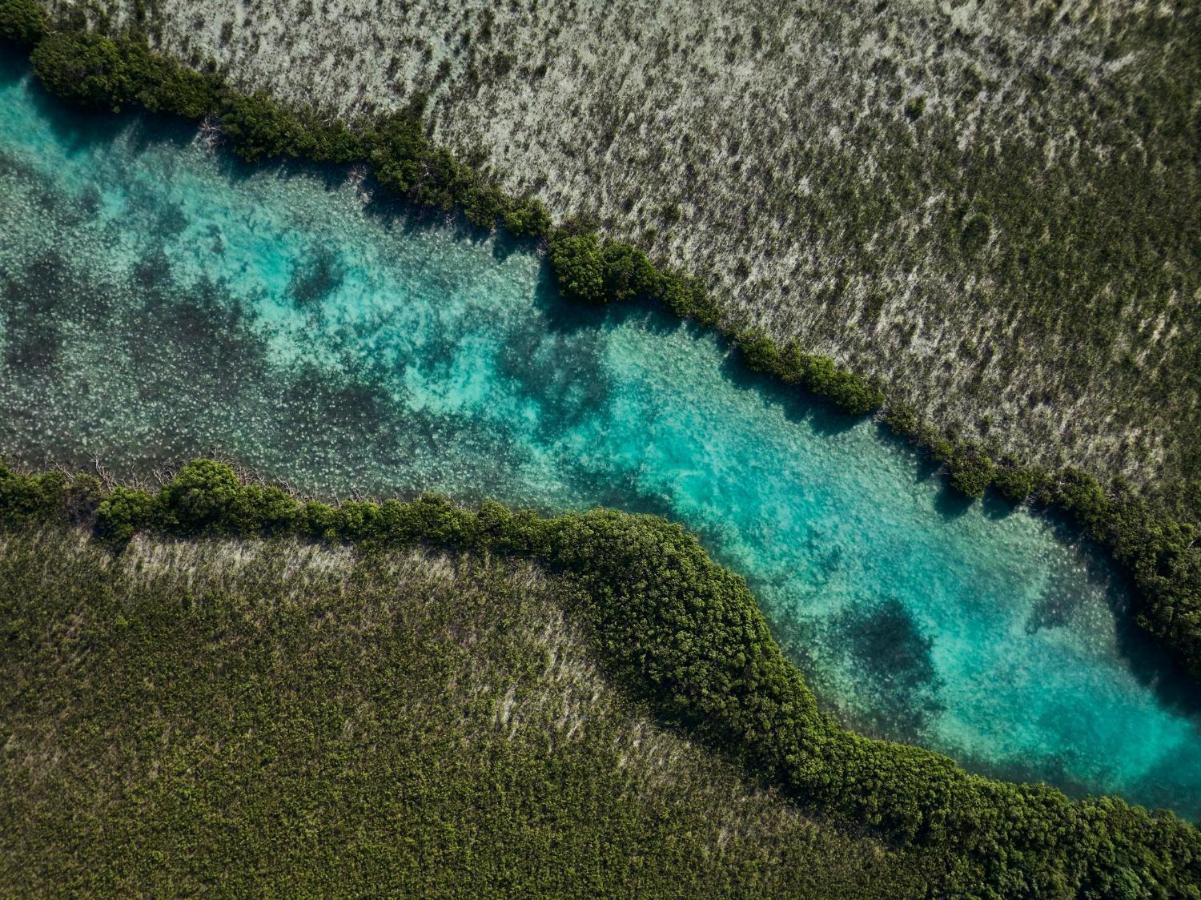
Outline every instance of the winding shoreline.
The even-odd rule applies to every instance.
[[[576,580],[584,603],[573,611],[584,617],[607,671],[635,701],[647,703],[664,722],[684,728],[775,784],[803,806],[848,824],[867,827],[900,846],[943,847],[960,859],[943,888],[955,892],[987,885],[1006,894],[1046,895],[1095,889],[1111,895],[1135,869],[1143,887],[1183,896],[1201,883],[1201,832],[1170,813],[1150,813],[1109,796],[1072,801],[1045,785],[1013,785],[966,773],[944,756],[912,746],[860,737],[823,715],[797,668],[783,655],[744,580],[713,561],[688,531],[659,517],[600,509],[547,518],[489,501],[470,511],[432,494],[413,501],[348,501],[336,506],[297,497],[277,487],[241,480],[227,464],[200,459],[186,465],[155,493],[119,485],[107,488],[94,476],[24,475],[0,467],[0,526],[21,529],[47,523],[82,527],[118,553],[139,531],[189,539],[206,537],[281,537],[355,546],[362,552],[422,546],[527,559]]]
[[[711,328],[737,349],[750,369],[771,376],[852,416],[872,414],[896,436],[909,441],[943,470],[950,488],[973,500],[993,486],[1006,501],[1063,514],[1104,549],[1133,584],[1137,603],[1131,618],[1195,675],[1201,675],[1201,527],[1176,520],[1132,492],[1109,492],[1088,473],[1069,467],[1053,473],[1036,467],[997,464],[981,446],[949,440],[902,402],[888,399],[883,386],[836,367],[831,359],[806,353],[795,342],[781,346],[762,333],[723,318],[699,280],[655,265],[637,247],[602,238],[577,222],[555,226],[541,203],[531,197],[515,198],[426,137],[419,99],[403,114],[356,126],[283,107],[264,94],[243,95],[212,74],[201,74],[150,50],[143,37],[134,33],[114,40],[87,30],[53,31],[31,2],[32,26],[0,22],[0,33],[31,45],[35,70],[50,92],[77,105],[115,109],[134,104],[153,112],[218,122],[239,156],[250,162],[267,157],[287,157],[334,163],[369,162],[381,186],[418,206],[462,214],[472,226],[491,231],[499,226],[515,237],[545,242],[553,274],[565,300],[597,304],[638,300],[665,305],[673,314]]]

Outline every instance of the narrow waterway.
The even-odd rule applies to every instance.
[[[120,476],[145,475],[199,454],[218,453],[308,493],[407,495],[433,488],[466,502],[486,496],[552,511],[603,505],[659,512],[696,530],[716,557],[746,576],[781,638],[825,704],[853,728],[942,750],[976,770],[1097,792],[1201,816],[1201,731],[1185,687],[1155,673],[1151,655],[1122,625],[1123,588],[1106,567],[1045,521],[994,503],[966,505],[949,496],[931,470],[869,422],[848,422],[744,372],[717,340],[648,309],[594,311],[570,308],[556,297],[538,254],[452,225],[421,223],[371,196],[371,185],[349,172],[240,166],[191,128],[135,118],[70,114],[40,94],[23,65],[0,67],[0,456],[28,463],[101,464]]]

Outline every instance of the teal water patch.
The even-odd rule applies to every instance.
[[[849,423],[744,372],[717,340],[647,309],[581,310],[557,301],[539,255],[445,222],[420,222],[372,196],[372,183],[352,171],[242,167],[209,146],[206,133],[138,119],[69,115],[42,97],[20,68],[0,77],[0,366],[0,454],[32,464],[102,465],[119,476],[147,476],[197,454],[218,453],[309,493],[409,494],[435,488],[467,502],[487,496],[548,511],[602,505],[662,513],[695,529],[716,556],[748,578],[781,640],[805,671],[826,708],[859,730],[934,747],[981,771],[1054,783],[1072,791],[1109,792],[1201,816],[1201,734],[1195,705],[1122,623],[1123,589],[1104,564],[1045,519],[951,499],[928,467],[867,422]]]

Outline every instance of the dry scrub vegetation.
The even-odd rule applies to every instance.
[[[495,172],[510,191],[536,190],[557,217],[579,216],[705,276],[726,310],[868,374],[878,374],[934,421],[1032,462],[1080,464],[1106,478],[1119,471],[1141,485],[1177,486],[1201,465],[1201,332],[1196,321],[1201,291],[1201,108],[1201,23],[1197,6],[1186,2],[986,2],[710,3],[391,2],[387,0],[108,1],[90,4],[121,26],[142,15],[153,43],[197,65],[214,58],[236,83],[348,115],[395,107],[425,91],[435,137]],[[59,13],[79,5],[50,0]]]
[[[662,727],[610,689],[590,658],[584,634],[561,611],[567,584],[527,565],[414,551],[360,556],[350,549],[281,542],[137,538],[117,557],[80,532],[49,529],[0,535],[0,746],[0,892],[6,895],[222,893],[559,896],[716,894],[906,896],[922,893],[922,858],[803,819],[789,803],[740,779],[733,767]]]

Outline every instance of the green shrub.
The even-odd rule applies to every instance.
[[[496,227],[497,221],[506,216],[508,209],[508,200],[503,191],[496,185],[482,178],[476,177],[465,191],[462,202],[465,217],[473,225],[491,231]]]
[[[229,465],[206,459],[198,459],[187,463],[159,493],[159,502],[164,514],[173,527],[183,533],[226,532],[237,530],[244,524],[240,515],[241,485],[233,469]]]
[[[661,277],[656,296],[669,309],[680,318],[690,318],[707,327],[716,327],[720,320],[720,315],[708,292],[698,278],[692,278],[676,273],[670,273]]]
[[[787,342],[782,351],[771,338],[759,332],[747,330],[736,334],[735,343],[749,368],[755,371],[773,375],[790,384],[799,384],[807,391],[830,402],[837,409],[850,415],[866,415],[878,409],[884,402],[883,392],[875,385],[862,377],[838,368],[832,359],[823,356],[803,353],[795,342]]]
[[[554,527],[531,510],[513,510],[495,501],[485,500],[480,505],[476,513],[475,528],[477,547],[490,549],[498,553],[546,556],[550,552],[548,540]]]
[[[1058,480],[1047,487],[1044,493],[1044,502],[1059,507],[1071,515],[1095,536],[1100,536],[1099,529],[1109,510],[1109,504],[1104,490],[1098,481],[1087,473],[1075,468],[1066,468],[1060,474]]]
[[[475,517],[472,513],[454,504],[445,495],[426,493],[411,503],[398,506],[393,513],[395,517],[390,524],[390,533],[405,543],[426,542],[444,546],[460,547],[473,546],[478,533]]]
[[[605,266],[600,241],[594,233],[571,234],[560,231],[552,235],[550,242],[550,265],[562,296],[569,301],[603,305],[611,299],[605,289]]]
[[[101,538],[118,545],[125,545],[136,532],[149,528],[158,521],[158,504],[156,498],[145,491],[117,485],[99,504],[96,515],[96,531]]]
[[[27,522],[52,518],[64,511],[64,501],[68,480],[62,473],[54,472],[32,475],[17,473],[0,464],[0,510],[7,519],[16,522]]]
[[[301,519],[302,509],[297,500],[280,487],[272,485],[260,485],[252,483],[240,485],[232,517],[237,529],[242,533],[269,535],[294,533]]]
[[[851,415],[868,415],[883,406],[885,398],[882,390],[875,384],[857,374],[838,368],[832,359],[823,356],[809,355],[804,358],[804,372],[801,383],[810,391],[831,401],[837,408]]]
[[[895,400],[889,403],[882,416],[882,420],[893,434],[911,441],[916,441],[920,439],[923,429],[923,423],[917,409],[909,404]]]
[[[312,110],[294,111],[284,107],[263,91],[248,95],[230,91],[221,91],[220,109],[222,130],[231,139],[235,152],[243,159],[249,162],[271,157],[284,157],[308,159],[316,162],[348,163],[367,155],[367,143],[342,122],[322,123]]]
[[[300,146],[300,156],[322,163],[343,164],[353,163],[367,158],[369,151],[366,138],[361,134],[352,130],[340,120],[329,122],[320,120],[315,112],[308,110],[299,114],[303,136]]]
[[[299,119],[279,105],[264,92],[258,92],[248,95],[230,92],[226,98],[221,119],[222,130],[230,139],[237,154],[246,161],[253,161],[268,157],[286,156],[295,157],[300,156],[305,146],[303,127]]]
[[[36,0],[0,0],[0,40],[6,40],[24,44],[34,44],[46,33],[47,21],[45,13]]]
[[[124,56],[116,43],[107,37],[86,32],[54,32],[42,39],[32,52],[31,59],[35,73],[49,92],[65,100],[85,107],[104,108],[118,111],[132,99],[132,85]]]
[[[220,84],[215,76],[201,74],[167,57],[152,52],[146,44],[143,36],[122,37],[117,43],[130,87],[130,99],[137,102],[151,112],[176,115],[195,120],[217,112],[220,104]]]
[[[652,297],[664,304],[679,318],[690,318],[707,327],[715,327],[719,322],[719,312],[700,280],[673,271],[660,271]]]
[[[346,501],[336,508],[336,524],[337,532],[341,540],[353,543],[369,543],[378,542],[382,536],[382,517],[380,504],[368,501]]]
[[[961,444],[955,448],[949,466],[950,483],[957,491],[970,498],[977,499],[982,497],[993,480],[996,470],[995,462],[989,456],[977,447],[967,444]]]
[[[1037,468],[1012,465],[997,468],[993,481],[994,485],[1003,498],[1011,503],[1018,504],[1024,501],[1034,493],[1046,479]]]
[[[447,212],[451,211],[455,205],[464,203],[477,183],[477,176],[471,169],[457,160],[449,150],[431,147],[420,162],[423,169],[411,192],[411,197],[416,203],[437,208]]]
[[[537,197],[528,197],[513,202],[505,212],[503,219],[506,229],[515,236],[541,238],[549,235],[552,225],[550,216],[542,202]]]
[[[15,524],[57,520],[65,517],[70,522],[78,524],[91,524],[103,495],[102,485],[95,477],[83,475],[70,478],[61,472],[55,471],[32,475],[17,473],[0,464],[0,521]]]
[[[609,302],[621,302],[638,298],[650,298],[657,287],[658,274],[645,253],[626,243],[607,240],[600,251],[604,273],[604,290]]]
[[[803,371],[800,365],[787,365],[774,340],[762,333],[748,330],[738,333],[734,342],[742,357],[744,364],[754,372],[772,375],[779,377],[789,383],[797,383],[803,378]]]
[[[370,156],[377,178],[382,185],[403,195],[407,195],[416,188],[424,170],[424,161],[429,148],[418,114],[410,109],[389,115],[378,122],[369,137]]]
[[[640,299],[656,300],[665,304],[679,317],[691,317],[709,326],[717,323],[716,311],[699,282],[676,274],[660,272],[643,251],[625,242],[609,240],[602,241],[595,232],[561,229],[550,236],[550,264],[561,294],[570,301],[599,304]]]
[[[118,110],[130,103],[138,103],[153,112],[167,113],[197,119],[216,111],[220,104],[218,79],[194,71],[171,59],[151,51],[140,34],[127,35],[116,40],[88,31],[53,32],[42,40],[30,55],[36,74],[49,91],[62,99],[84,106]]]
[[[307,530],[305,519],[306,512],[295,498],[277,486],[242,483],[229,465],[211,460],[197,459],[187,464],[159,491],[158,502],[164,525],[181,534],[216,534],[267,535],[301,532],[323,537],[328,535]],[[334,535],[340,533],[335,526]]]
[[[297,527],[300,534],[311,538],[333,542],[340,539],[339,528],[339,517],[336,509],[329,504],[312,500],[305,502],[300,512],[297,522]]]

